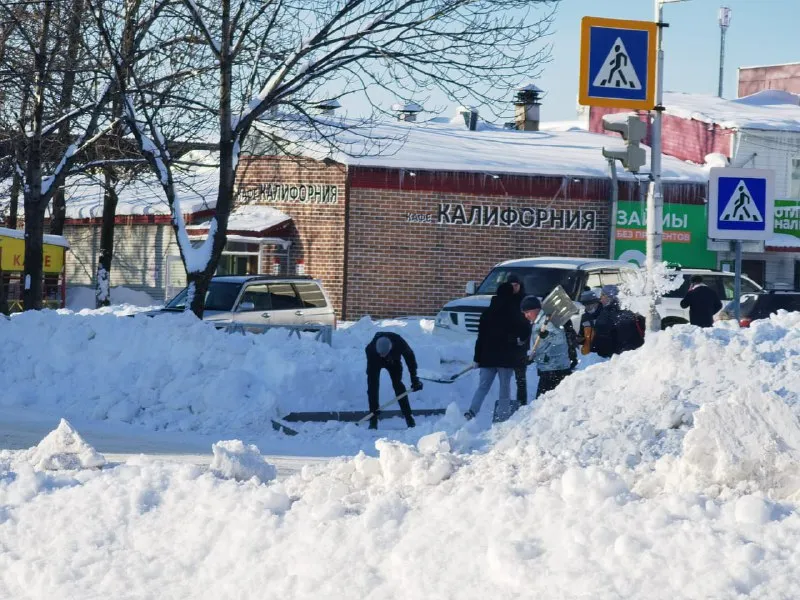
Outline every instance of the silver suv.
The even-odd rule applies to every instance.
[[[496,265],[479,286],[473,281],[467,283],[466,290],[467,296],[447,303],[437,316],[435,323],[437,332],[444,333],[477,334],[480,316],[488,306],[499,285],[505,282],[512,273],[520,278],[526,295],[533,295],[543,298],[557,285],[561,285],[573,300],[577,300],[585,289],[611,284],[620,285],[627,275],[635,275],[638,269],[636,265],[622,261],[586,258],[541,257],[506,261]]]
[[[321,283],[307,276],[292,276],[251,275],[247,276],[217,276],[212,279],[205,300],[204,320],[213,322],[220,327],[232,324],[255,325],[327,325],[336,326],[335,312]],[[160,312],[182,312],[185,308],[187,289],[182,289]]]

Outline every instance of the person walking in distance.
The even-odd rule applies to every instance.
[[[713,324],[713,316],[722,308],[722,304],[716,292],[704,283],[702,276],[695,275],[691,277],[689,290],[681,301],[680,306],[689,309],[690,323],[699,327],[711,327]]]
[[[406,392],[406,388],[402,381],[403,369],[401,359],[405,360],[411,379],[411,391],[418,391],[423,389],[423,385],[417,375],[417,364],[415,356],[410,346],[400,335],[390,332],[383,332],[375,335],[371,342],[365,348],[367,363],[367,388],[369,409],[374,415],[370,420],[369,429],[377,429],[378,421],[380,373],[382,369],[386,369],[390,376],[395,395],[400,396]],[[409,428],[415,426],[408,398],[405,397],[397,402]]]
[[[514,372],[516,387],[516,400],[518,406],[522,406],[527,405],[527,371],[528,367],[527,358],[527,354],[530,347],[530,337],[519,342],[517,355],[518,359],[517,363],[514,367]],[[516,313],[520,313],[520,305],[522,300],[526,294],[521,280],[517,275],[513,273],[507,277],[506,282],[512,285],[515,303],[514,302],[513,309]]]
[[[481,315],[474,354],[474,362],[479,369],[480,379],[469,409],[464,415],[467,420],[472,419],[478,414],[496,376],[499,380],[499,397],[493,413],[493,422],[505,421],[514,413],[510,398],[510,379],[518,361],[519,343],[530,336],[530,326],[523,318],[518,310],[514,310],[517,305],[514,298],[512,285],[507,282],[500,285],[487,310]]]
[[[536,363],[539,380],[536,396],[537,398],[546,392],[555,389],[564,378],[571,374],[577,363],[577,353],[574,345],[570,344],[567,334],[564,329],[549,322],[534,335],[535,340],[535,347],[530,357],[531,361]],[[528,296],[523,299],[520,307],[523,315],[532,325],[537,321],[541,311],[541,302],[534,296]]]

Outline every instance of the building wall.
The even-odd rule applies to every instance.
[[[800,132],[742,129],[737,134],[736,149],[736,155],[732,162],[732,166],[745,166],[749,168],[772,169],[775,173],[775,193],[777,199],[789,199],[791,190],[790,177],[791,159],[800,159]]]
[[[338,164],[327,164],[317,161],[268,156],[243,156],[238,173],[237,203],[268,204],[291,216],[293,223],[287,234],[281,236],[292,241],[289,260],[282,258],[282,273],[295,274],[298,261],[303,261],[306,274],[322,280],[340,317],[343,312],[344,287],[346,187],[347,183],[346,168]],[[316,197],[310,201],[306,198],[286,199],[281,191],[271,195],[263,186],[290,185],[296,189],[300,186],[335,186],[337,190],[335,203],[329,198]],[[281,254],[266,252],[262,265],[270,274],[273,257]]]
[[[679,159],[693,162],[699,164],[704,164],[706,155],[712,153],[720,153],[730,158],[732,151],[732,142],[734,130],[722,128],[718,125],[695,120],[681,118],[673,115],[665,114],[662,120],[662,153]],[[617,133],[604,131],[601,118],[607,114],[627,113],[632,111],[622,109],[595,107],[590,107],[589,131],[611,135],[619,137]],[[645,138],[644,143],[650,146],[651,140],[651,133],[648,127],[648,134]],[[646,112],[640,112],[640,118],[646,121]]]
[[[178,249],[171,226],[163,224],[147,224],[125,225],[118,224],[115,228],[115,249],[112,261],[111,287],[121,286],[148,293],[155,301],[160,302],[165,300],[167,255],[178,256]],[[64,235],[70,243],[66,268],[68,286],[94,286],[95,272],[99,256],[100,237],[101,227],[95,224],[67,224],[64,230]],[[184,274],[181,268],[179,275]]]
[[[398,177],[397,171],[374,169],[355,169],[351,177],[347,293],[348,319],[367,314],[377,317],[404,315],[435,315],[446,301],[464,295],[464,284],[470,280],[482,280],[495,263],[516,258],[553,255],[604,258],[608,251],[609,219],[608,184],[601,180],[574,182],[569,178],[501,177],[500,181],[464,173],[438,173],[419,183],[423,173],[417,173],[415,179]],[[461,223],[458,205],[463,207],[465,221],[469,222],[473,207],[497,208],[499,217],[511,208],[519,214],[526,207],[550,211],[586,211],[595,214],[594,228],[590,229],[525,228],[518,223],[510,225],[484,225]]]
[[[780,90],[800,94],[800,63],[791,64],[738,68],[738,97],[750,95],[759,91],[771,89]]]

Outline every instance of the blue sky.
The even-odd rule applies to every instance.
[[[665,69],[664,76],[665,90],[712,94],[717,93],[719,44],[718,10],[723,3],[732,9],[732,21],[727,33],[724,88],[724,97],[736,97],[737,67],[800,61],[800,31],[800,0],[688,0],[664,6],[664,19],[669,25],[664,36]],[[548,93],[541,109],[541,118],[546,121],[573,119],[576,115],[580,34],[580,22],[583,15],[653,21],[654,8],[652,0],[561,0],[550,41],[553,45],[552,59],[536,84]]]

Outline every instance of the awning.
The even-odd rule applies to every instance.
[[[235,208],[230,214],[228,224],[228,240],[237,235],[252,238],[262,238],[270,234],[274,234],[283,229],[291,222],[292,217],[272,207],[266,206],[247,205]],[[210,219],[199,223],[187,226],[187,231],[190,236],[203,236],[208,233],[211,221]]]

